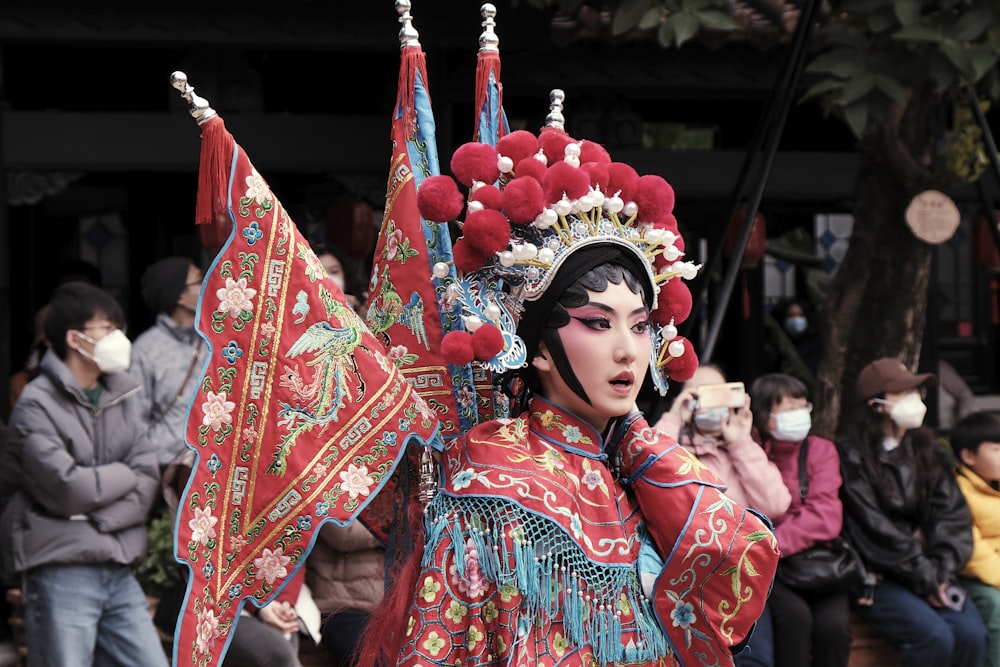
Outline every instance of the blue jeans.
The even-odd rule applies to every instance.
[[[931,665],[943,667],[979,667],[986,657],[987,630],[975,605],[969,599],[960,613],[949,609],[932,607],[926,601],[898,583],[884,580],[875,587],[874,604],[870,607],[855,607],[858,616],[898,649],[902,665]]]
[[[167,667],[168,660],[152,623],[146,598],[127,565],[110,564],[93,564],[46,565],[31,569],[24,574],[25,615],[28,658],[32,667],[63,667],[73,665]]]
[[[959,583],[968,591],[969,599],[979,611],[987,627],[989,634],[989,648],[987,656],[986,667],[1000,667],[1000,589],[994,587],[977,580],[962,578]]]

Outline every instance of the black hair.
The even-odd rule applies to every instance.
[[[983,411],[972,413],[963,418],[952,427],[949,439],[951,447],[956,456],[960,457],[962,450],[968,450],[973,453],[977,452],[981,444],[985,442],[1000,442],[1000,411]]]
[[[49,302],[49,310],[45,317],[43,328],[50,345],[59,358],[65,360],[67,352],[66,333],[71,330],[81,330],[87,322],[97,316],[104,316],[113,324],[121,328],[126,320],[120,305],[111,295],[93,284],[77,281],[71,281],[58,286],[55,290]]]
[[[890,501],[883,494],[894,487],[888,471],[879,461],[879,454],[882,450],[885,436],[885,426],[891,419],[888,413],[881,411],[870,400],[866,402],[855,426],[853,439],[867,467],[875,476],[874,490],[882,504]],[[933,430],[924,425],[907,431],[905,437],[910,438],[917,487],[921,504],[927,501],[932,487],[942,471],[951,469],[952,463],[949,459],[947,448],[943,446]],[[874,398],[884,399],[885,394],[881,393]]]
[[[768,437],[772,436],[767,426],[772,409],[785,398],[804,399],[808,397],[808,388],[803,382],[793,376],[782,373],[770,373],[758,377],[752,384],[750,388],[751,402],[751,410],[755,425],[762,436]]]

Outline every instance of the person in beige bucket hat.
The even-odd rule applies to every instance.
[[[851,435],[838,442],[843,482],[840,493],[844,511],[843,531],[874,576],[869,606],[854,607],[861,619],[898,649],[902,664],[959,665],[981,665],[987,644],[986,628],[974,604],[965,604],[965,591],[958,586],[957,575],[972,553],[972,524],[969,510],[957,486],[948,453],[933,430],[922,425],[927,408],[922,399],[922,389],[937,382],[934,373],[913,373],[899,359],[879,358],[861,369],[855,387],[864,407]]]

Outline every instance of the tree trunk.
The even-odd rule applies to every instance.
[[[881,356],[898,357],[912,369],[919,357],[924,333],[933,247],[917,239],[904,222],[904,211],[914,196],[938,183],[930,168],[932,151],[938,132],[940,98],[914,97],[903,111],[869,131],[861,145],[861,160],[854,204],[854,226],[847,253],[832,282],[823,313],[826,336],[823,359],[818,372],[819,392],[814,431],[829,438],[845,434],[853,424],[861,406],[855,390],[855,381],[860,370],[869,362]]]

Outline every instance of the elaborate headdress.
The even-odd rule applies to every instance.
[[[682,280],[694,278],[699,266],[683,260],[684,244],[673,213],[674,191],[660,175],[640,175],[628,164],[615,162],[599,143],[571,138],[564,130],[563,91],[553,90],[545,126],[538,135],[520,129],[500,139],[495,147],[480,143],[465,143],[455,151],[450,164],[454,179],[443,175],[426,179],[417,193],[421,216],[438,223],[453,220],[465,211],[461,238],[453,245],[455,276],[448,263],[435,264],[434,278],[445,281],[446,308],[459,312],[467,330],[448,333],[441,344],[446,358],[455,363],[476,362],[496,373],[522,368],[531,360],[533,337],[524,333],[542,324],[519,320],[527,303],[545,300],[550,287],[569,259],[585,251],[599,264],[602,253],[623,256],[643,284],[652,307],[654,351],[651,366],[653,381],[661,394],[667,390],[667,377],[682,381],[690,377],[698,363],[688,340],[678,335],[676,326],[691,314],[691,293]]]

